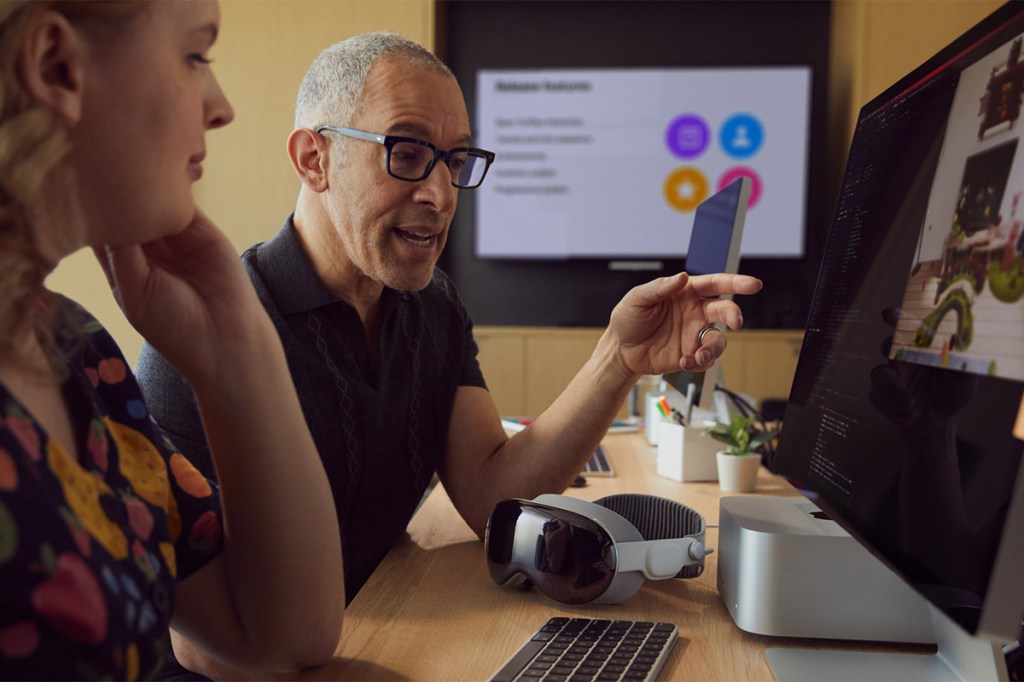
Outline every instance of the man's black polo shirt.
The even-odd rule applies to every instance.
[[[438,269],[427,289],[413,293],[385,289],[381,301],[380,366],[376,380],[369,368],[367,339],[356,310],[330,293],[319,280],[298,240],[290,217],[275,237],[246,250],[241,258],[262,302],[279,332],[304,414],[326,470],[335,499],[342,533],[347,601],[351,600],[404,530],[436,470],[443,453],[456,387],[463,385],[486,387],[476,357],[478,349],[472,334],[472,324],[449,278]],[[180,450],[209,478],[216,476],[192,393],[182,376],[147,343],[138,362],[137,375],[150,411]]]

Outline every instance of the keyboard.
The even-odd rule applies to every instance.
[[[602,446],[598,445],[595,451],[588,460],[581,472],[582,474],[600,476],[614,476],[614,470],[610,461]]]
[[[674,624],[637,621],[555,617],[543,625],[509,660],[492,678],[491,682],[583,680],[611,681],[616,680],[654,681],[669,655],[678,636],[678,627]]]

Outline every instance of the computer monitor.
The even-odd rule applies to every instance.
[[[752,183],[749,177],[740,176],[700,203],[695,210],[685,265],[685,271],[691,275],[701,275],[719,273],[737,273],[740,259],[740,247]],[[697,415],[712,420],[721,411],[722,401],[716,406],[715,388],[722,384],[722,371],[719,362],[704,372],[677,371],[663,375],[664,380],[683,396],[690,400]],[[690,405],[685,405],[685,413],[689,413]]]
[[[1024,91],[1024,4],[1007,3],[940,53],[864,106],[860,113],[823,258],[773,468],[800,488],[809,498],[930,602],[939,655],[889,659],[878,667],[849,653],[778,650],[768,658],[780,680],[793,674],[821,680],[855,671],[860,679],[930,679],[952,668],[964,679],[1006,679],[1003,645],[1019,639],[1024,611],[1024,443],[1013,433],[1024,390],[1024,248],[1024,150],[1021,108]],[[803,663],[822,664],[817,672],[794,673]],[[807,608],[829,609],[827,602]]]

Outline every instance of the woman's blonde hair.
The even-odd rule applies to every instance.
[[[45,305],[43,281],[52,265],[43,258],[35,242],[29,206],[38,205],[41,193],[46,192],[57,200],[71,200],[73,181],[70,171],[59,164],[70,147],[65,128],[50,109],[38,104],[24,86],[18,72],[18,56],[28,29],[39,15],[50,10],[59,11],[73,21],[78,18],[94,18],[109,22],[133,14],[146,3],[129,0],[44,2],[35,0],[0,0],[0,175],[0,357],[16,357],[15,340],[28,324],[35,324],[37,333],[48,350],[52,345],[50,317],[36,312],[54,307]]]

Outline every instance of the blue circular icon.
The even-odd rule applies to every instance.
[[[747,158],[757,153],[762,146],[764,135],[763,127],[757,118],[750,114],[743,113],[733,115],[724,122],[719,134],[719,139],[722,149],[729,155],[735,158]]]
[[[701,117],[691,114],[685,114],[674,119],[670,124],[666,132],[666,145],[672,153],[681,158],[688,159],[698,156],[704,152],[708,145],[710,136],[709,128]]]

